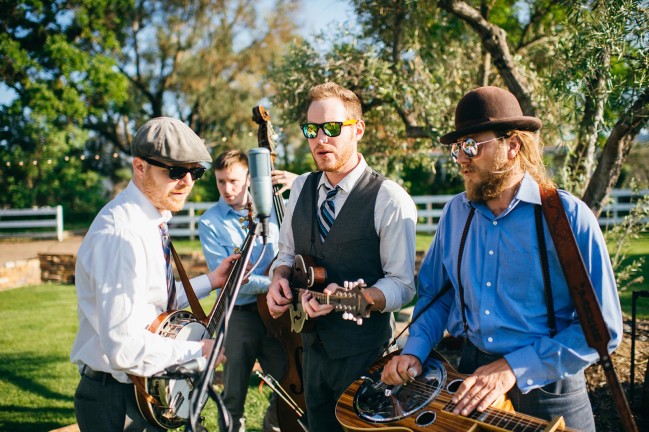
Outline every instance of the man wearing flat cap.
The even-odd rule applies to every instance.
[[[78,251],[75,272],[75,281],[78,300],[79,329],[71,353],[71,361],[78,366],[81,377],[74,399],[76,417],[81,431],[153,431],[164,430],[147,423],[137,408],[133,384],[129,376],[149,377],[171,366],[209,355],[214,344],[213,340],[190,341],[162,337],[146,329],[162,312],[184,308],[188,303],[183,284],[174,280],[170,265],[167,223],[172,212],[181,210],[194,184],[210,165],[211,158],[203,142],[187,125],[175,119],[161,117],[149,121],[138,130],[131,146],[133,177],[126,189],[104,207],[95,218]],[[210,273],[190,280],[198,298],[208,295],[212,289],[223,286],[231,260],[224,260],[223,264]]]
[[[444,208],[435,237],[419,272],[418,301],[414,313],[423,315],[410,327],[410,335],[403,351],[385,366],[382,377],[387,384],[400,384],[421,373],[423,362],[440,340],[444,329],[465,340],[458,371],[470,375],[453,395],[454,413],[466,416],[475,410],[482,412],[501,396],[508,393],[516,411],[549,420],[562,415],[567,426],[584,431],[595,431],[594,422],[584,377],[584,369],[599,359],[597,352],[587,345],[546,221],[540,217],[540,188],[554,188],[544,168],[538,130],[542,127],[539,119],[523,115],[519,103],[512,93],[496,87],[481,87],[467,93],[458,103],[455,114],[455,130],[443,136],[441,142],[449,146],[452,159],[459,164],[466,191],[453,198]],[[566,191],[559,190],[559,195],[602,309],[604,319],[612,337],[608,348],[611,352],[620,344],[623,330],[619,299],[607,249],[595,216],[584,203]],[[429,307],[424,307],[448,285],[452,287]]]

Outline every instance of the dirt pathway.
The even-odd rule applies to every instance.
[[[55,240],[4,239],[0,240],[0,265],[8,262],[32,259],[37,257],[39,253],[70,254],[76,254],[83,238],[81,235],[72,235],[60,242]]]

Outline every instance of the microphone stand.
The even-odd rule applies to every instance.
[[[203,425],[199,425],[200,414],[202,407],[201,402],[207,394],[215,401],[220,412],[225,414],[227,431],[231,431],[232,425],[232,421],[228,412],[220,396],[214,390],[212,384],[216,361],[223,346],[228,323],[234,307],[236,298],[239,292],[245,276],[245,269],[250,259],[253,247],[248,247],[238,260],[243,260],[241,266],[242,270],[237,276],[232,293],[227,300],[226,312],[222,318],[218,326],[219,329],[217,339],[210,353],[207,366],[200,378],[196,381],[196,385],[192,393],[189,406],[189,414],[186,425],[185,431],[194,432],[202,432],[206,430]],[[253,232],[252,245],[261,234],[262,224],[251,222],[250,230]]]

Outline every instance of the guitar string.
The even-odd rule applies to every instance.
[[[545,425],[540,425],[538,421],[525,418],[516,417],[514,414],[492,408],[488,408],[483,412],[474,411],[468,416],[477,419],[487,413],[490,417],[489,422],[482,420],[481,421],[488,424],[493,424],[494,420],[500,424],[503,420],[508,427],[515,426],[534,427],[534,430],[544,430]],[[403,385],[403,388],[408,387],[417,395],[425,397],[430,396],[431,390],[436,390],[440,386],[417,381],[413,381]],[[447,391],[443,391],[438,395],[436,399],[447,404],[444,409],[451,412],[455,405],[451,401],[451,396]],[[514,420],[516,423],[511,425]]]

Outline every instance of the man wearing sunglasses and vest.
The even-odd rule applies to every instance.
[[[445,327],[454,336],[463,336],[465,341],[458,372],[470,375],[453,395],[454,414],[468,415],[475,410],[482,412],[501,396],[508,393],[516,411],[547,420],[563,415],[567,426],[582,431],[596,431],[583,370],[598,359],[598,353],[587,345],[545,218],[541,218],[539,186],[554,187],[545,170],[538,132],[542,122],[534,117],[524,116],[514,94],[496,87],[481,87],[466,94],[458,103],[455,114],[455,130],[443,136],[441,142],[450,146],[450,153],[463,175],[466,191],[453,198],[444,208],[435,237],[418,275],[418,301],[414,312],[416,316],[449,283],[453,286],[414,322],[402,354],[392,359],[383,370],[382,379],[391,386],[408,381],[422,372],[422,363],[440,340]],[[596,218],[584,202],[560,189],[559,194],[602,311],[604,320],[612,336],[608,348],[611,352],[619,345],[623,333],[621,311],[615,280],[606,246]]]
[[[172,212],[181,210],[194,184],[203,174],[212,160],[202,140],[186,125],[178,120],[164,117],[151,120],[139,129],[131,145],[133,177],[127,188],[103,208],[94,220],[79,249],[76,262],[75,279],[78,301],[79,328],[71,353],[71,361],[78,366],[81,377],[74,399],[76,417],[81,431],[155,431],[164,430],[147,423],[137,407],[133,384],[128,375],[149,377],[171,366],[184,363],[196,358],[209,356],[214,344],[213,340],[188,341],[163,337],[146,329],[163,311],[185,308],[189,304],[182,283],[176,283],[171,270],[167,224]],[[190,280],[199,299],[225,283],[233,255],[212,272]]]
[[[290,270],[296,255],[312,255],[317,266],[324,267],[327,273],[325,292],[331,294],[343,290],[344,283],[363,279],[373,301],[371,316],[359,325],[351,320],[345,320],[342,313],[333,310],[333,306],[320,303],[307,292],[300,299],[303,308],[314,321],[314,331],[302,334],[304,347],[303,372],[309,429],[313,432],[342,430],[335,417],[335,403],[349,385],[367,371],[368,367],[380,357],[391,335],[390,314],[409,302],[414,296],[414,267],[416,208],[411,198],[400,186],[371,169],[358,151],[358,144],[365,130],[360,101],[353,92],[332,82],[312,87],[307,98],[306,123],[300,125],[319,171],[301,175],[295,180],[283,223],[280,230],[279,255],[272,268],[272,279],[267,298],[270,313],[276,318],[287,311],[293,297],[289,285]]]

